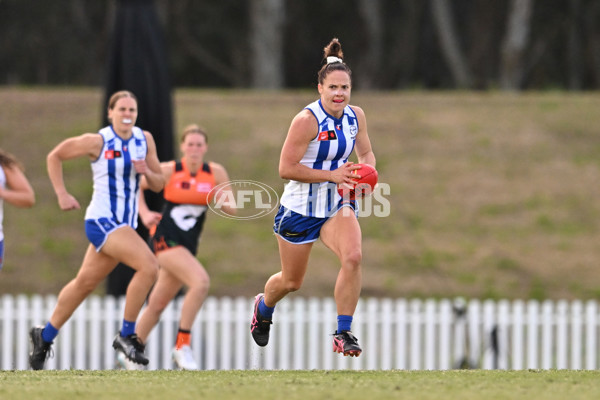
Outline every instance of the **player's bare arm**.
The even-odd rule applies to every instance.
[[[317,121],[309,110],[303,110],[293,119],[281,152],[279,167],[279,173],[281,178],[294,180],[307,183],[326,182],[328,181],[338,183],[351,183],[353,176],[353,170],[357,169],[352,162],[347,162],[334,171],[320,170],[310,168],[300,163],[306,151],[311,140],[315,139],[318,129]]]
[[[91,160],[97,159],[103,145],[103,139],[99,134],[87,133],[79,136],[66,139],[57,145],[47,156],[47,171],[54,190],[57,196],[58,202],[61,210],[69,210],[80,209],[79,203],[67,190],[64,183],[62,165],[63,161],[74,159],[87,156]]]

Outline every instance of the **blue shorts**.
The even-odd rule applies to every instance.
[[[0,240],[0,270],[1,270],[3,265],[4,251],[4,240]]]
[[[96,247],[96,251],[99,252],[106,241],[108,237],[108,235],[118,228],[128,225],[124,223],[119,223],[111,219],[107,218],[101,218],[96,220],[92,219],[85,220],[85,230],[88,240]]]
[[[338,212],[333,213],[328,217],[322,218],[305,216],[295,212],[281,205],[275,217],[273,229],[276,234],[286,241],[296,244],[301,244],[314,242],[319,238],[321,227],[331,218]],[[346,206],[350,207],[355,211],[355,203],[351,202],[338,205],[338,210]]]

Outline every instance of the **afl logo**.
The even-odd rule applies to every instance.
[[[209,195],[210,198],[214,198],[214,204],[209,205],[210,209],[217,214],[227,218],[242,220],[247,220],[259,218],[267,215],[274,211],[279,205],[279,197],[276,191],[268,185],[255,181],[234,180],[220,184],[212,189]],[[234,216],[224,212],[223,207],[228,207],[235,208],[236,212]],[[231,190],[220,191],[229,187]]]

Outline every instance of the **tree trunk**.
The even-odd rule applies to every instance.
[[[450,7],[452,5],[446,0],[431,0],[430,5],[431,3],[434,24],[438,35],[442,52],[447,62],[457,86],[463,88],[467,88],[471,87],[471,74],[468,67],[463,53],[460,48],[459,42],[454,27],[453,19]]]
[[[567,85],[569,90],[579,90],[582,88],[583,78],[582,73],[583,69],[582,62],[582,48],[581,19],[581,0],[569,0],[568,36],[567,43]]]
[[[206,68],[234,86],[241,86],[241,77],[238,71],[212,53],[195,38],[190,30],[190,26],[184,23],[176,23],[174,26],[174,31],[183,49],[197,62]],[[173,3],[173,12],[175,20],[180,19],[184,21],[183,15],[187,12],[189,1],[180,0]]]
[[[283,87],[284,83],[284,68],[282,55],[283,51],[283,27],[285,16],[285,4],[284,0],[252,0],[250,3],[250,36],[252,65],[252,74],[251,83],[253,88],[274,89],[279,89]]]
[[[383,84],[393,88],[402,88],[409,87],[412,83],[413,75],[418,58],[419,41],[422,17],[427,5],[420,0],[406,0],[401,3],[402,7],[400,11],[402,17],[395,32],[394,39],[391,46],[395,51],[390,51],[385,54],[386,60],[386,75],[390,76],[389,80],[382,79]]]
[[[468,7],[468,18],[465,22],[465,27],[464,32],[469,41],[468,49],[465,49],[466,56],[472,75],[472,87],[476,89],[483,90],[488,89],[491,83],[497,84],[497,79],[499,72],[499,54],[498,50],[499,44],[502,41],[504,24],[502,17],[506,11],[506,7],[505,2],[501,2],[485,0],[473,0]]]
[[[592,83],[586,86],[594,88],[600,87],[600,34],[598,22],[600,19],[600,5],[597,3],[593,3],[586,8],[586,12],[584,17],[585,27],[585,32],[588,42],[586,49],[586,58],[589,59],[589,67]]]
[[[384,24],[382,16],[382,0],[359,0],[359,8],[366,27],[365,50],[357,65],[360,73],[356,80],[363,89],[372,89],[378,86],[378,80],[379,67],[382,63],[383,49],[383,28]]]
[[[518,90],[521,86],[525,72],[524,54],[529,42],[530,21],[533,7],[534,0],[512,0],[509,8],[507,29],[502,46],[500,80],[500,85],[502,89],[509,90]]]

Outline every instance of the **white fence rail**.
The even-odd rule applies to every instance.
[[[477,301],[382,299],[361,299],[352,328],[363,348],[363,354],[357,358],[343,357],[332,352],[332,334],[336,327],[335,305],[332,299],[290,297],[278,304],[269,345],[262,349],[253,343],[249,331],[253,298],[219,298],[209,297],[196,320],[192,332],[192,347],[202,369],[388,369],[428,370],[460,368],[509,369],[594,369],[598,367],[599,319],[597,302]],[[53,346],[54,356],[47,361],[47,369],[114,369],[117,364],[111,341],[120,327],[124,300],[111,297],[92,296],[82,304],[71,319],[61,330]],[[56,297],[4,295],[0,300],[0,370],[28,369],[29,333],[30,326],[42,324],[54,308]],[[146,352],[150,360],[149,369],[169,369],[173,367],[170,357],[175,338],[181,302],[179,298],[166,309],[159,324],[151,334]]]

